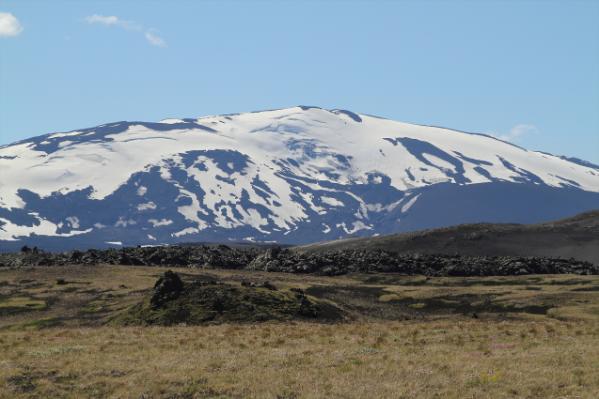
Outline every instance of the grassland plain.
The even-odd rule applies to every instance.
[[[111,321],[146,297],[163,268],[103,266],[89,267],[71,266],[21,269],[0,269],[0,398],[248,398],[408,398],[417,397],[434,398],[599,398],[599,277],[562,275],[503,277],[431,278],[385,274],[371,274],[330,277],[225,270],[175,269],[186,282],[207,275],[233,285],[243,281],[270,282],[280,288],[302,288],[309,296],[332,303],[345,311],[345,320],[333,324],[299,321],[163,327],[157,326],[118,326]]]

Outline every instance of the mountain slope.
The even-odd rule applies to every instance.
[[[564,216],[599,207],[599,169],[540,152],[529,151],[485,135],[403,123],[341,110],[326,110],[314,107],[296,107],[278,110],[187,119],[168,119],[158,123],[138,122],[118,122],[70,132],[45,135],[0,147],[0,249],[13,249],[24,243],[55,249],[93,246],[171,243],[181,241],[273,241],[287,243],[305,243],[348,236],[382,234],[468,222],[534,222]]]
[[[428,254],[459,254],[465,256],[531,256],[573,258],[594,263],[599,265],[599,211],[591,211],[574,217],[547,223],[528,225],[502,224],[473,224],[379,237],[350,239],[327,242],[293,248],[297,252],[320,252],[349,249],[366,250],[383,250],[403,254],[415,253]]]

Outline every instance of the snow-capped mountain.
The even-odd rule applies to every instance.
[[[355,235],[374,235],[467,222],[533,222],[552,219],[599,207],[599,167],[540,152],[530,151],[486,135],[462,132],[443,128],[410,124],[346,111],[302,106],[277,110],[186,119],[167,119],[160,122],[118,122],[70,132],[48,134],[0,147],[0,249],[13,249],[25,243],[51,249],[203,241],[241,241],[303,243]]]

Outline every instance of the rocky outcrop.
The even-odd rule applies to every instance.
[[[215,280],[195,280],[183,283],[179,276],[168,270],[156,283],[150,297],[124,311],[113,319],[113,323],[123,325],[164,325],[185,324],[192,325],[231,322],[259,322],[271,320],[294,320],[299,319],[317,321],[337,321],[343,319],[343,312],[335,306],[321,302],[298,289],[278,289],[270,283],[233,285]]]
[[[166,302],[177,298],[183,290],[183,282],[177,274],[169,270],[164,273],[156,282],[153,290],[153,294],[150,300],[152,307],[157,308]]]
[[[248,269],[266,271],[300,273],[315,273],[325,275],[338,275],[350,273],[387,273],[420,274],[430,276],[479,276],[502,275],[552,274],[572,273],[577,274],[599,274],[599,267],[588,262],[579,261],[572,259],[556,259],[540,257],[467,257],[456,255],[401,255],[379,250],[345,250],[316,253],[300,253],[283,249],[275,258],[266,253],[259,255],[249,264]]]
[[[245,269],[261,271],[296,273],[312,273],[331,276],[352,273],[388,273],[417,274],[431,276],[476,276],[542,274],[599,274],[599,266],[588,262],[571,259],[540,257],[498,256],[475,256],[416,254],[398,254],[381,250],[364,250],[348,249],[318,252],[300,252],[276,247],[267,249],[251,248],[241,249],[220,245],[218,246],[168,246],[160,247],[78,251],[59,253],[50,253],[33,249],[11,254],[0,254],[0,266],[16,267],[27,266],[57,266],[74,264],[93,265],[103,264],[161,266],[208,268]]]
[[[118,249],[97,250],[91,249],[84,251],[77,250],[57,253],[40,251],[36,248],[31,249],[25,248],[19,253],[0,253],[0,266],[50,266],[75,264],[84,265],[92,265],[105,264],[120,265],[173,266],[207,268],[221,268],[242,269],[254,259],[258,254],[262,253],[263,249],[251,248],[238,249],[224,245],[202,246],[167,246],[145,247],[129,247]]]

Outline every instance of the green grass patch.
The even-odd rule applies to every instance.
[[[0,314],[4,315],[30,311],[43,310],[47,308],[47,304],[44,300],[36,299],[30,297],[22,296],[16,296],[14,297],[4,298],[0,300]]]
[[[46,318],[35,320],[18,325],[13,328],[14,329],[35,330],[39,330],[47,328],[62,326],[64,324],[62,319],[54,317],[52,318]]]
[[[384,294],[379,296],[378,301],[381,302],[388,302],[397,301],[401,299],[401,298],[398,294],[394,294],[392,293],[390,294]]]

